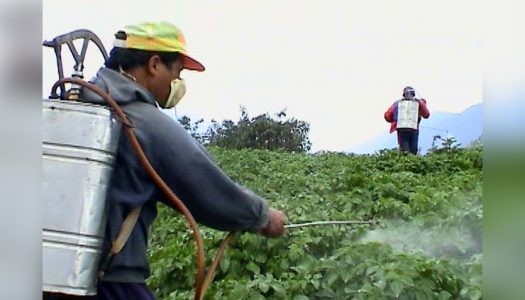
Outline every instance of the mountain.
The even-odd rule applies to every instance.
[[[422,120],[420,124],[419,145],[421,153],[426,153],[428,149],[432,146],[433,136],[439,135],[443,138],[454,137],[459,144],[464,147],[471,145],[475,141],[482,135],[483,127],[483,121],[482,104],[480,103],[467,108],[462,113],[437,112],[431,113],[430,118]],[[397,148],[397,136],[395,132],[391,134],[387,132],[374,137],[369,141],[355,147],[349,149],[346,151],[358,154],[372,154],[379,150],[384,149]],[[439,141],[436,142],[440,145]]]

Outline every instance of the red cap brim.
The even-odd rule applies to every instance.
[[[183,68],[185,69],[197,71],[204,71],[205,69],[204,65],[187,55],[181,53],[182,60],[183,64]]]

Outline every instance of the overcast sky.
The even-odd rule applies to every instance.
[[[124,25],[150,20],[167,20],[177,25],[184,31],[190,55],[201,61],[208,68],[202,73],[183,71],[187,84],[187,94],[177,107],[177,114],[208,120],[239,119],[239,106],[244,105],[251,116],[267,112],[275,113],[286,107],[289,116],[308,121],[311,125],[310,135],[313,150],[343,151],[388,130],[389,126],[383,119],[383,112],[398,98],[406,85],[414,86],[420,97],[427,98],[430,111],[459,112],[482,101],[482,28],[480,3],[475,0],[418,1],[414,0],[321,1],[277,0],[255,1],[238,0],[208,1],[189,0],[143,1],[84,1],[46,0],[43,4],[43,39],[50,39],[57,35],[81,28],[90,29],[100,37],[109,52],[113,39],[113,34]],[[51,85],[57,78],[53,50],[45,48],[43,52],[43,95],[47,96]],[[88,80],[103,62],[96,51],[92,51],[85,69]],[[63,49],[64,56],[69,56],[67,47]]]

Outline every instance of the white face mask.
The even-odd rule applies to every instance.
[[[185,94],[186,91],[186,87],[184,79],[178,78],[171,82],[170,89],[171,87],[170,93],[166,101],[164,106],[163,106],[159,104],[162,108],[167,109],[175,107],[178,104]]]

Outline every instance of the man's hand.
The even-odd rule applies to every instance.
[[[266,227],[260,231],[260,234],[267,237],[278,237],[284,234],[286,230],[284,226],[288,221],[285,213],[279,210],[269,207],[269,219],[268,223]]]

